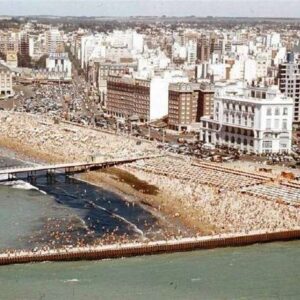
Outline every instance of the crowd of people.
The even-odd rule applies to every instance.
[[[159,163],[153,169],[154,163],[149,169],[147,166],[148,160],[143,167],[142,162],[138,162],[122,167],[136,175],[140,180],[144,180],[158,187],[161,192],[165,195],[163,203],[157,203],[163,210],[169,207],[173,207],[173,211],[177,211],[183,221],[187,221],[196,228],[200,228],[204,225],[211,229],[212,234],[220,232],[248,232],[261,229],[269,231],[288,229],[288,230],[300,227],[300,218],[299,207],[289,205],[283,201],[269,201],[259,196],[242,193],[241,187],[249,184],[249,180],[247,176],[242,176],[236,175],[235,185],[230,186],[226,183],[231,174],[223,172],[223,183],[221,180],[217,181],[218,177],[217,171],[214,171],[215,177],[207,177],[212,181],[201,182],[197,180],[196,174],[194,179],[186,175],[188,172],[189,168],[196,168],[187,161],[185,162],[170,158],[165,160],[166,167],[171,166],[175,169],[177,169],[176,173],[172,173],[161,175],[164,168],[164,163],[161,158]],[[210,173],[209,169],[202,168],[198,167],[198,173],[201,178],[201,173]],[[266,183],[257,181],[253,181],[253,186],[259,186]]]

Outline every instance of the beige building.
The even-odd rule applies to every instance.
[[[53,28],[51,29],[45,33],[46,42],[45,49],[46,53],[50,54],[51,53],[60,53],[65,52],[64,49],[64,44],[62,35],[60,31],[56,28]]]
[[[4,65],[0,63],[0,99],[3,99],[9,97],[13,95],[12,80],[12,73],[9,68]]]
[[[0,31],[0,58],[5,59],[8,52],[12,51],[16,53],[19,51],[19,46],[18,33],[12,32],[6,32]]]
[[[18,67],[18,57],[17,52],[12,51],[8,51],[6,54],[6,62],[9,67],[16,68]]]

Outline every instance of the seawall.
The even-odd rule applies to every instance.
[[[186,238],[175,240],[163,241],[159,241],[144,243],[118,244],[99,246],[90,246],[78,248],[68,248],[48,250],[42,250],[35,252],[18,251],[11,253],[6,253],[0,254],[0,265],[27,263],[49,261],[65,261],[88,260],[97,260],[136,256],[188,251],[204,249],[209,249],[221,247],[232,247],[249,245],[257,243],[261,243],[292,240],[300,238],[300,229],[274,232],[270,233],[266,232],[254,232],[247,234],[226,234],[215,236],[211,236],[191,238]]]

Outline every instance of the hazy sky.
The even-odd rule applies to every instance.
[[[158,16],[164,15],[171,16],[186,16],[190,15],[201,16],[225,16],[236,17],[240,16],[249,17],[300,17],[300,0],[0,0],[0,15],[38,15],[81,16],[134,16],[139,15],[143,16],[147,15]]]

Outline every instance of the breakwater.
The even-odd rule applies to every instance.
[[[54,249],[44,250],[39,250],[35,252],[25,251],[17,251],[4,253],[0,255],[0,265],[49,261],[65,261],[88,260],[110,259],[115,258],[166,253],[197,250],[202,249],[209,249],[221,247],[229,247],[250,245],[257,243],[261,243],[292,240],[300,238],[300,229],[286,231],[268,232],[257,231],[246,234],[224,234],[216,236],[211,236],[179,239],[175,240],[161,241],[156,241],[145,243],[139,243],[117,244],[101,246],[91,246],[71,248]]]

